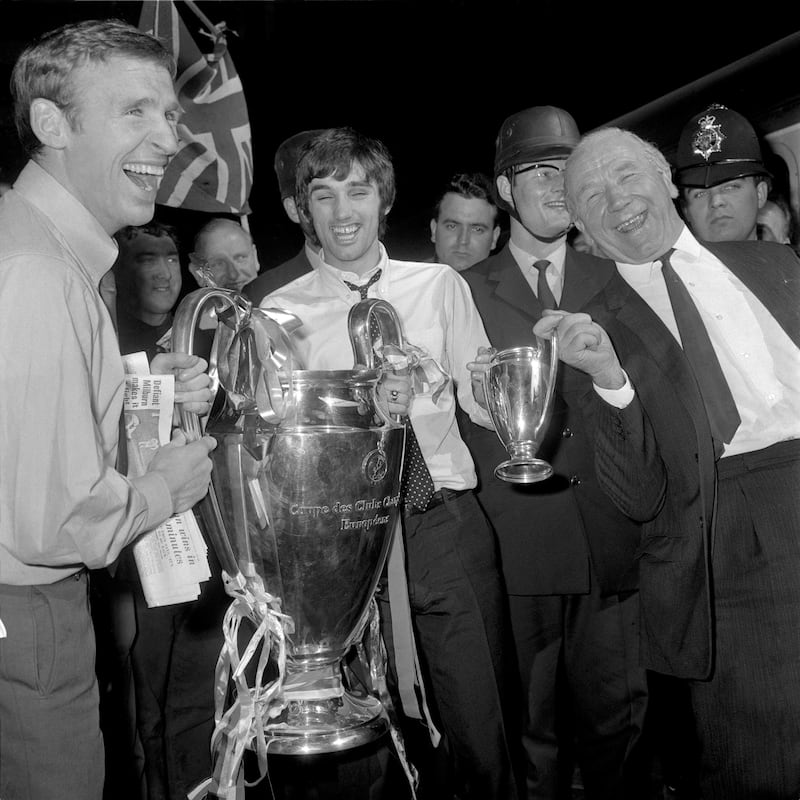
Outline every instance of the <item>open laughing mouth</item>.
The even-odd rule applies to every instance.
[[[161,166],[146,164],[134,163],[125,163],[122,167],[125,173],[134,184],[146,192],[155,192],[158,188],[160,181],[164,174],[164,168]]]
[[[628,233],[633,232],[641,228],[644,224],[648,213],[645,211],[626,220],[616,227],[616,230],[621,233]]]
[[[355,241],[357,235],[360,228],[360,226],[356,224],[350,224],[352,225],[336,226],[332,226],[331,231],[340,244],[348,244]]]

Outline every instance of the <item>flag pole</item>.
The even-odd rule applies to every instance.
[[[214,25],[204,13],[200,11],[193,0],[183,0],[189,8],[208,29],[211,34],[216,35],[219,33],[218,27]]]

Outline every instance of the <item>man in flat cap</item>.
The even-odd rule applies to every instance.
[[[282,204],[287,215],[291,221],[299,225],[300,221],[295,200],[295,173],[298,160],[305,144],[324,131],[324,128],[301,131],[284,140],[277,148],[274,161],[274,168],[278,181]],[[243,293],[257,306],[263,297],[290,282],[301,275],[311,271],[312,267],[311,259],[316,257],[317,244],[311,241],[305,232],[304,246],[294,257],[279,265],[267,269],[244,288]]]
[[[722,105],[713,104],[690,120],[682,131],[677,151],[674,181],[680,192],[680,203],[683,214],[692,232],[700,239],[713,242],[724,241],[757,240],[757,212],[764,206],[771,187],[771,176],[764,164],[757,135],[749,121],[739,113]]]

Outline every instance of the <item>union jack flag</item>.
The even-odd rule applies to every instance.
[[[138,28],[158,37],[172,53],[177,63],[175,89],[184,112],[178,127],[181,143],[180,148],[169,164],[157,195],[158,204],[204,212],[245,215],[250,212],[248,201],[253,179],[253,159],[250,124],[242,85],[226,46],[224,22],[214,26],[209,33],[214,42],[214,52],[207,56],[200,51],[172,0],[144,0]],[[186,3],[190,10],[197,14],[194,3]]]

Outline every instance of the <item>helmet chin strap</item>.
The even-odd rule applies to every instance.
[[[572,226],[571,221],[564,229],[554,236],[543,236],[536,233],[529,228],[521,219],[517,211],[513,190],[513,183],[509,181],[511,188],[511,203],[508,212],[530,235],[539,241],[547,244],[555,242],[567,234]]]

